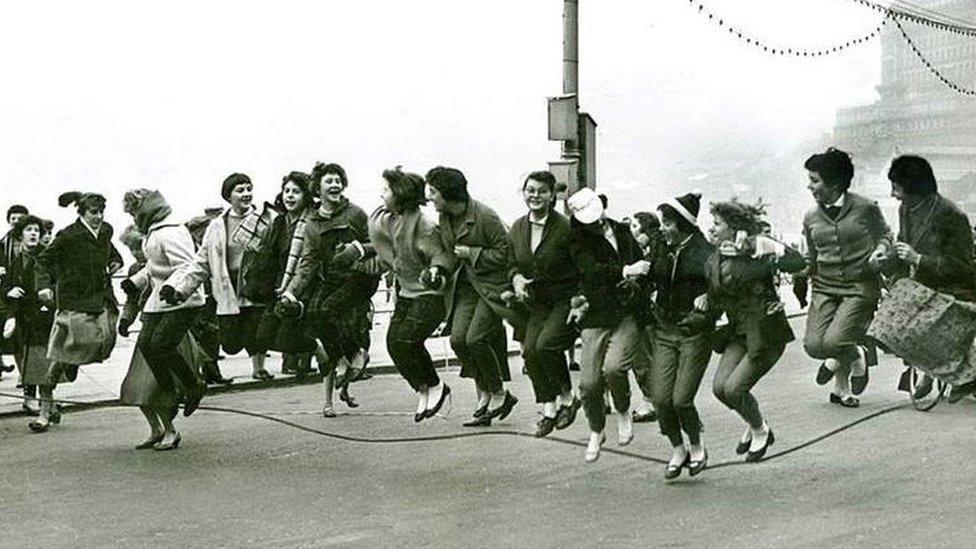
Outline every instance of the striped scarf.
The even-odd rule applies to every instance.
[[[304,244],[305,236],[305,228],[312,209],[306,209],[299,218],[296,223],[290,245],[284,273],[281,284],[279,286],[280,289],[287,288],[296,273]]]

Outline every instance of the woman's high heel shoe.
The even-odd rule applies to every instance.
[[[745,462],[758,462],[763,459],[769,447],[776,441],[772,429],[769,430],[766,442],[762,448],[754,452],[752,451],[748,452]]]
[[[450,397],[451,391],[450,387],[446,384],[444,384],[439,400],[430,407],[424,412],[424,418],[430,418],[435,416],[441,409],[445,401]]]
[[[152,449],[163,440],[163,434],[155,435],[155,434],[150,436],[147,440],[140,444],[135,446],[135,450],[143,450]]]
[[[163,444],[162,440],[152,448],[156,451],[163,451],[176,450],[181,442],[181,435],[177,432],[175,436],[171,442],[167,444]],[[165,439],[165,436],[162,438]]]

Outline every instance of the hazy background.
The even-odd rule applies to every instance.
[[[56,195],[67,190],[102,191],[109,199],[108,217],[118,229],[129,221],[121,211],[121,195],[127,188],[146,186],[162,189],[182,218],[198,214],[207,206],[220,205],[220,180],[235,170],[251,175],[259,198],[271,200],[288,170],[309,170],[316,160],[340,162],[351,176],[350,197],[368,209],[379,202],[380,171],[398,164],[420,173],[437,164],[456,166],[467,174],[473,195],[493,205],[510,221],[523,209],[517,190],[525,174],[558,157],[558,145],[547,141],[545,96],[561,94],[561,0],[358,0],[354,1],[200,2],[172,1],[151,6],[133,2],[6,2],[0,12],[0,49],[5,52],[0,97],[0,208],[18,202],[62,224],[73,220],[73,211],[56,207]],[[880,74],[879,41],[819,60],[774,57],[737,41],[682,0],[580,0],[580,104],[598,123],[598,187],[610,195],[612,213],[619,216],[647,208],[710,177],[713,200],[748,191],[722,172],[787,154],[794,169],[768,181],[769,188],[796,189],[795,201],[808,201],[801,161],[822,145],[838,107],[872,101]],[[868,33],[882,16],[849,0],[712,0],[705,3],[728,22],[774,45],[820,48]],[[775,203],[770,214],[784,232],[798,231],[799,219],[781,217]]]

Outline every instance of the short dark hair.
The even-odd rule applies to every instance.
[[[540,182],[546,185],[550,192],[555,194],[557,191],[557,182],[555,177],[550,171],[536,171],[529,174],[523,182],[523,191],[530,180]]]
[[[311,174],[311,179],[315,186],[316,187],[315,192],[319,192],[317,188],[320,184],[323,177],[327,174],[333,174],[339,176],[344,188],[348,186],[348,180],[346,172],[342,166],[336,163],[327,163],[317,162],[314,167]]]
[[[811,155],[805,162],[804,166],[807,170],[818,173],[824,182],[831,186],[837,187],[842,191],[848,191],[854,175],[854,167],[850,155],[846,152],[830,146],[824,153]]]
[[[299,209],[305,209],[313,204],[314,196],[309,179],[309,175],[299,171],[293,171],[283,177],[281,186],[282,192],[279,192],[275,199],[275,208],[284,213],[285,209],[282,196],[285,185],[291,183],[299,187],[303,195],[301,204]]]
[[[13,229],[13,234],[18,237],[22,237],[24,231],[28,226],[33,225],[37,226],[42,236],[45,234],[45,221],[38,217],[28,213],[17,222]],[[17,214],[21,212],[13,212]]]
[[[18,214],[29,215],[29,211],[25,206],[17,204],[18,205],[12,205],[7,211],[6,218],[9,223],[11,215]]]
[[[400,213],[417,210],[421,205],[426,203],[424,178],[417,174],[403,171],[398,165],[396,168],[383,171],[382,176],[387,183],[393,196],[393,203],[391,207],[395,212]]]
[[[642,211],[634,213],[633,217],[637,222],[639,224],[641,233],[649,235],[653,232],[659,231],[660,227],[660,220],[656,215],[650,212]]]
[[[929,196],[938,192],[937,182],[931,166],[927,160],[919,156],[911,155],[902,155],[893,160],[887,175],[891,182],[897,184],[908,194],[918,196]]]
[[[667,221],[676,224],[681,232],[687,234],[692,234],[699,231],[698,227],[687,220],[675,209],[671,206],[667,204],[662,204],[657,208],[661,212],[662,222]]]
[[[431,169],[425,176],[426,184],[436,189],[446,200],[454,202],[461,202],[468,201],[470,197],[467,190],[467,181],[464,175],[460,170],[448,167],[439,166]]]

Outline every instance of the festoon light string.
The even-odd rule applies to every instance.
[[[930,17],[906,11],[902,8],[884,6],[868,0],[852,0],[852,1],[882,13],[884,17],[879,25],[871,32],[863,36],[845,42],[836,46],[813,50],[802,48],[773,46],[748,34],[726,22],[726,20],[712,12],[698,0],[688,0],[689,5],[697,9],[698,13],[747,44],[772,55],[782,55],[796,57],[820,57],[841,52],[851,47],[863,44],[881,35],[882,30],[889,20],[893,20],[902,36],[919,59],[941,82],[954,91],[969,96],[976,97],[976,90],[963,87],[950,80],[935,67],[916,46],[899,21],[904,20],[962,36],[976,37],[976,28],[935,20]]]

